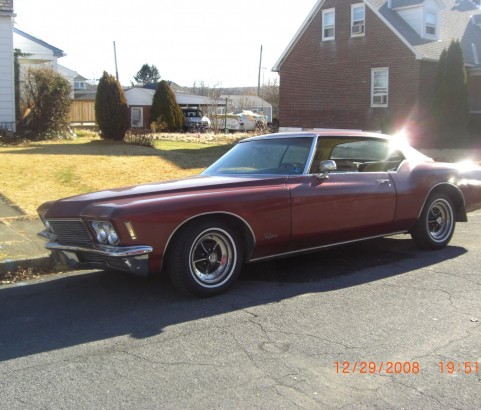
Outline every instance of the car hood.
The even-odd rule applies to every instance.
[[[259,177],[253,176],[244,177],[204,176],[196,176],[189,178],[144,184],[100,191],[74,196],[43,204],[38,210],[40,214],[46,218],[79,218],[87,207],[91,205],[116,206],[116,202],[125,202],[125,200],[143,198],[163,197],[185,195],[190,195],[202,193],[224,191],[235,189],[252,188],[285,183],[286,176]]]

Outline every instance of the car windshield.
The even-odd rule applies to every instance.
[[[256,140],[244,141],[237,145],[202,173],[202,175],[245,174],[274,174],[283,175],[302,174],[307,163],[313,140],[311,137],[296,137],[292,138],[283,138]]]

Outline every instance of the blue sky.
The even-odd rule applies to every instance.
[[[236,2],[227,0],[84,0],[80,2],[69,0],[14,0],[15,20],[18,28],[47,42],[65,51],[68,55],[60,59],[59,63],[90,79],[99,77],[104,70],[115,75],[113,40],[116,44],[119,75],[122,85],[129,85],[133,77],[144,63],[153,64],[159,69],[162,79],[173,81],[183,86],[192,86],[195,80],[198,85],[202,80],[206,85],[224,87],[257,85],[260,46],[263,45],[262,77],[265,82],[278,76],[270,71],[315,4],[317,0],[245,0]]]

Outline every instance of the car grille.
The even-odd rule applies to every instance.
[[[92,242],[87,230],[84,224],[81,220],[48,220],[53,231],[57,238],[57,242],[61,244],[88,244]]]

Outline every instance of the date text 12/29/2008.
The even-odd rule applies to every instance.
[[[383,361],[379,362],[371,361],[356,361],[352,362],[346,361],[341,362],[335,362],[335,371],[339,374],[394,374],[417,374],[421,372],[421,364],[417,361]],[[458,362],[452,361],[441,361],[437,363],[439,372],[441,374],[479,374],[479,362],[475,361]]]

